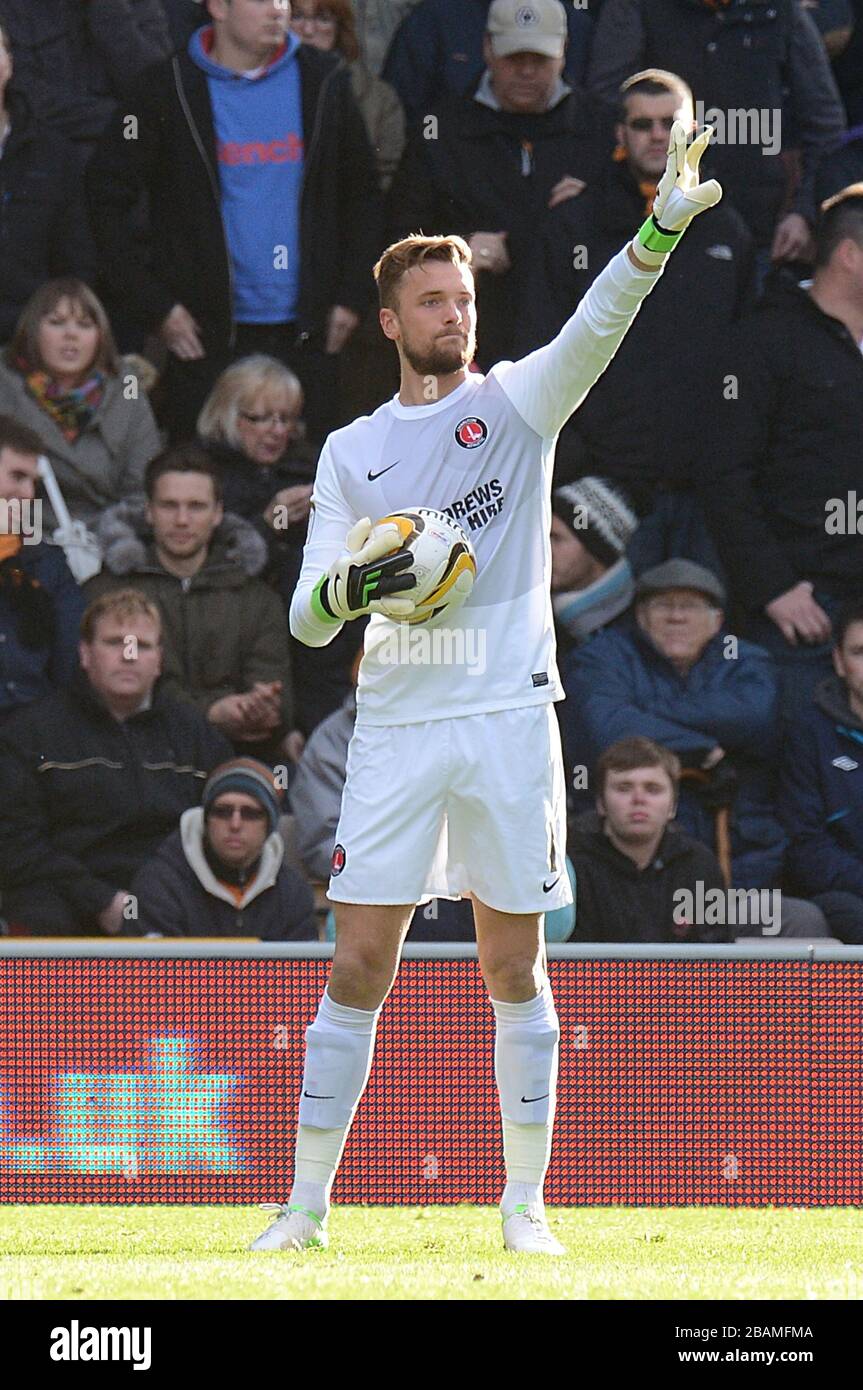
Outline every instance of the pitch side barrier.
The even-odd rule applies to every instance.
[[[563,1031],[555,1148],[546,1191],[549,1203],[567,1205],[849,1205],[863,1202],[863,1090],[860,1079],[863,1003],[863,948],[757,939],[732,946],[549,946],[549,968]],[[226,941],[11,939],[0,941],[0,1202],[231,1203],[285,1199],[289,1186],[304,1037],[327,976],[332,945]],[[337,1201],[389,1204],[497,1202],[503,1179],[500,1125],[493,1073],[494,1019],[470,944],[406,946],[404,962],[380,1023],[375,1066],[335,1187]]]

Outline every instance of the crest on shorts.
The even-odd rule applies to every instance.
[[[341,844],[337,844],[334,849],[331,861],[331,872],[334,877],[341,873],[345,866],[346,858],[346,852],[344,848]]]
[[[465,417],[456,426],[454,434],[456,442],[463,448],[472,449],[480,446],[486,441],[489,432],[487,424],[477,417]]]

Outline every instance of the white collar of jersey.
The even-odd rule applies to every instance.
[[[497,111],[502,109],[493,89],[489,72],[487,68],[483,74],[474,96],[475,101]],[[571,93],[572,88],[559,78],[549,100],[546,111],[551,111],[567,96]]]
[[[415,420],[438,413],[448,408],[466,395],[471,388],[481,383],[484,379],[483,375],[470,372],[466,380],[459,386],[442,399],[423,406],[412,405],[406,406],[399,401],[397,393],[389,403],[391,409],[398,418]]]

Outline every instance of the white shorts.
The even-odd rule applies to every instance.
[[[396,726],[356,726],[348,751],[347,769],[328,896],[337,903],[412,904],[434,897],[457,898],[471,893],[493,909],[522,915],[549,911],[573,902],[565,862],[567,806],[558,723],[552,703]]]

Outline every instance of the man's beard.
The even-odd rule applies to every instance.
[[[475,355],[476,345],[475,334],[470,333],[466,342],[459,346],[449,345],[445,347],[439,341],[425,354],[420,353],[406,339],[402,339],[402,350],[408,363],[417,374],[423,376],[441,376],[455,373],[471,363]]]

